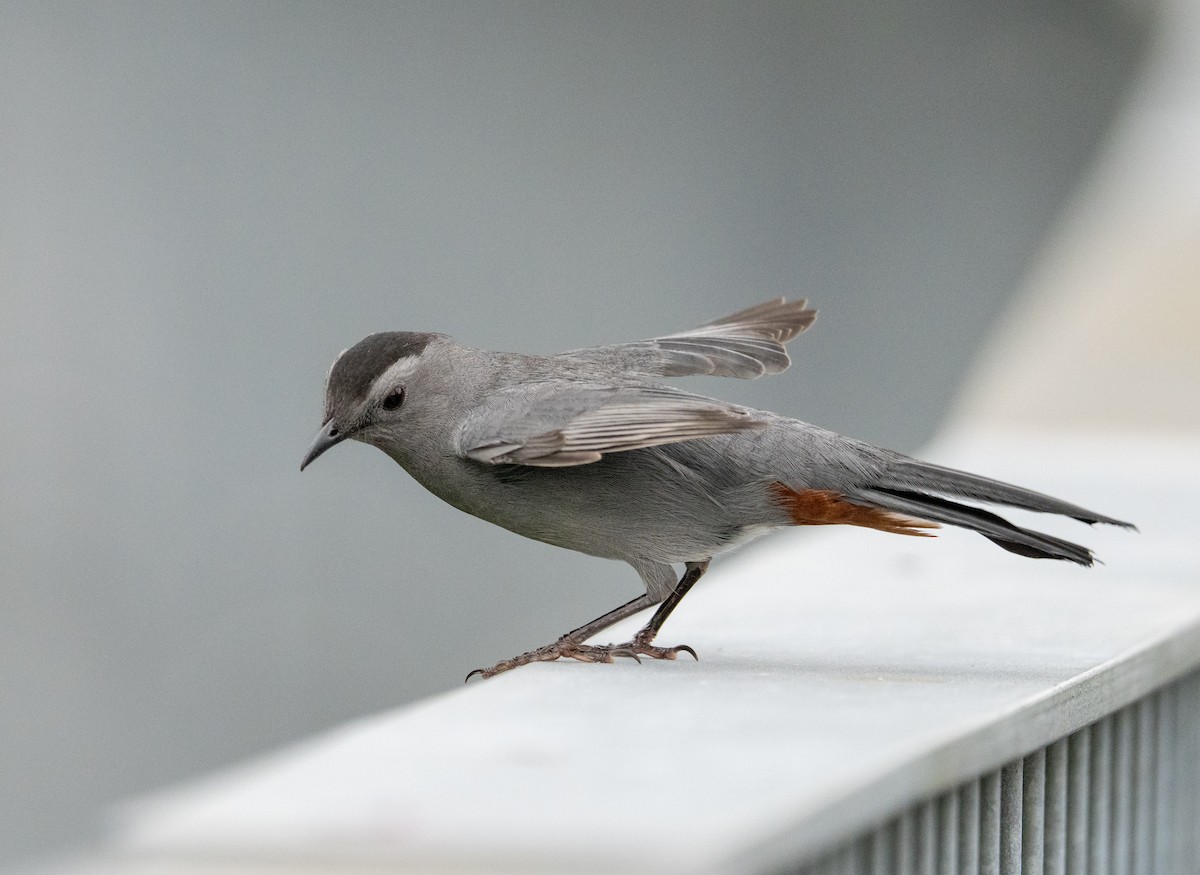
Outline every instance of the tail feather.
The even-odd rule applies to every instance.
[[[917,491],[880,486],[875,488],[859,488],[850,498],[855,501],[862,501],[895,512],[935,522],[948,524],[976,531],[1006,550],[1021,555],[1034,558],[1050,558],[1071,561],[1084,566],[1091,566],[1095,560],[1091,549],[1053,536],[1022,528],[991,512],[936,496]]]
[[[1100,514],[1041,493],[966,472],[931,464],[902,456],[873,485],[884,489],[915,493],[932,493],[1001,504],[1038,512],[1058,514],[1071,517],[1086,524],[1103,523],[1132,529],[1136,528],[1133,524]]]

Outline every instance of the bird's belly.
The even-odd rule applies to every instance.
[[[480,518],[526,537],[599,557],[627,560],[638,558],[672,563],[702,560],[734,548],[770,532],[774,525],[744,523],[731,509],[706,500],[688,501],[656,491],[653,483],[627,484],[619,490],[586,488],[587,484],[553,479],[549,488],[528,489],[511,483],[505,490],[489,488],[451,503]]]
[[[404,465],[431,492],[462,511],[532,539],[600,557],[626,560],[645,559],[666,562],[698,561],[740,546],[786,523],[773,507],[760,509],[738,487],[718,494],[682,481],[653,475],[656,469],[629,465],[631,453],[606,458],[600,462],[568,468],[543,468],[515,465],[487,465],[460,459],[442,461],[454,467],[454,472],[426,470],[422,465]]]

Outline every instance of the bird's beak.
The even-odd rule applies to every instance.
[[[347,438],[349,434],[340,430],[334,420],[330,419],[322,427],[315,437],[300,466],[301,471],[326,451]]]

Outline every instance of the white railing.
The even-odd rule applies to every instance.
[[[1029,485],[1140,524],[1141,534],[1029,516],[1028,521],[1093,546],[1106,564],[1090,570],[1013,556],[968,533],[946,532],[935,542],[854,530],[783,535],[717,564],[666,625],[663,641],[695,646],[700,662],[536,665],[352,725],[258,762],[128,807],[108,848],[86,870],[134,872],[438,872],[1180,873],[1200,871],[1196,837],[1200,791],[1200,542],[1193,522],[1200,485],[1196,443],[993,436],[946,443],[925,456]]]
[[[1087,875],[1091,873],[1194,875],[1200,863],[1196,832],[1200,817],[1200,674],[1195,672],[1080,730],[927,801],[915,803],[888,822],[798,871],[806,875],[973,875],[978,872],[1005,875]]]

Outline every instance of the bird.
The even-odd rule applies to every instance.
[[[805,301],[780,297],[684,331],[633,342],[605,345],[544,356],[474,349],[440,333],[393,331],[371,334],[337,356],[325,379],[323,422],[301,463],[301,470],[343,440],[356,440],[381,449],[430,492],[456,508],[530,539],[629,564],[642,579],[644,593],[549,643],[469,674],[488,678],[525,664],[568,658],[582,662],[613,663],[617,657],[668,659],[697,654],[689,645],[661,646],[654,642],[663,624],[717,556],[776,530],[792,526],[853,525],[899,535],[929,537],[943,524],[973,530],[1010,553],[1092,566],[1095,557],[1089,548],[1014,524],[977,504],[1001,505],[1132,529],[1134,525],[1023,487],[908,457],[793,418],[687,392],[662,382],[666,378],[706,375],[747,379],[783,372],[791,363],[785,345],[814,324],[816,313]],[[625,643],[591,644],[589,639],[625,618],[653,607],[649,621]]]

